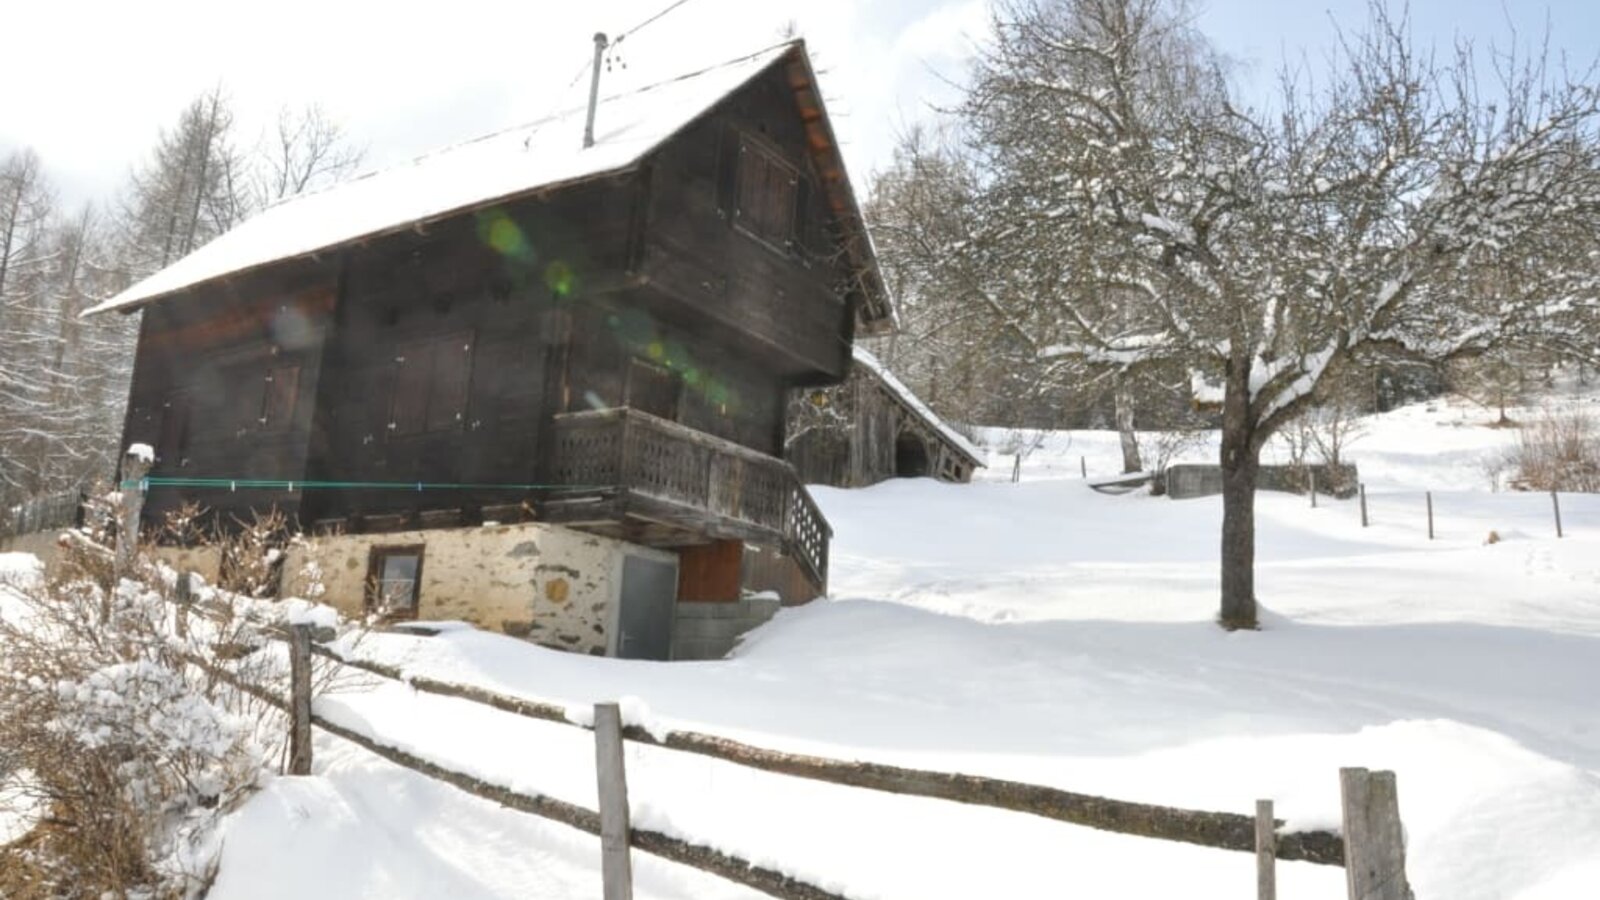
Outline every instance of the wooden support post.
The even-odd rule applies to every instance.
[[[146,486],[145,481],[153,461],[147,452],[147,445],[135,445],[128,450],[122,461],[121,512],[117,537],[115,560],[115,573],[118,579],[127,575],[137,554]]]
[[[295,624],[290,627],[290,746],[289,775],[310,775],[312,766],[311,685],[311,626],[307,624]]]
[[[1425,493],[1427,512],[1428,539],[1431,540],[1435,539],[1433,504],[1432,502],[1431,491]]]
[[[1011,480],[1014,483],[1019,483],[1020,479],[1022,458],[1022,454],[1019,452],[1014,457],[1014,462]]]
[[[1342,768],[1340,772],[1346,871],[1349,900],[1413,900],[1405,872],[1403,832],[1399,812],[1395,774],[1390,771],[1372,772],[1364,768]]]
[[[1360,501],[1361,524],[1363,528],[1369,527],[1369,522],[1367,500],[1364,483],[1358,485]]]
[[[603,900],[632,900],[632,889],[630,850],[630,823],[620,709],[617,703],[601,703],[594,706],[594,720],[601,840],[603,887]]]
[[[1086,479],[1087,477],[1086,462],[1086,456],[1080,455],[1080,466],[1081,478]]]
[[[1564,538],[1563,531],[1558,493],[1552,489],[1551,496],[1554,512],[1556,531],[1558,539]]]
[[[181,639],[187,639],[190,610],[191,605],[194,601],[193,588],[193,573],[185,571],[179,574],[176,582],[175,595],[175,633]]]
[[[1276,900],[1275,877],[1276,839],[1273,800],[1257,800],[1256,805],[1255,836],[1255,845],[1257,864],[1257,888],[1258,900]]]
[[[1310,504],[1312,508],[1317,508],[1317,492],[1315,471],[1308,468],[1308,476],[1310,500]]]

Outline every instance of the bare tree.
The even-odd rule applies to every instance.
[[[171,131],[163,131],[148,163],[135,174],[121,208],[122,254],[130,278],[142,277],[168,265],[232,227],[250,211],[244,183],[244,162],[233,143],[234,114],[219,86],[190,102]]]
[[[1481,84],[1470,45],[1441,61],[1414,49],[1405,23],[1374,4],[1365,33],[1343,36],[1320,88],[1286,75],[1280,108],[1269,114],[1238,110],[1229,98],[1224,63],[1195,30],[1184,4],[1159,0],[1023,0],[1002,6],[963,111],[972,153],[984,174],[986,212],[967,252],[990,277],[974,296],[1059,360],[1132,372],[1155,366],[1181,366],[1222,393],[1221,623],[1228,628],[1256,628],[1253,505],[1262,447],[1272,435],[1318,401],[1318,390],[1354,367],[1393,360],[1449,360],[1522,343],[1592,355],[1596,272],[1592,262],[1600,208],[1600,158],[1594,137],[1600,114],[1592,72],[1556,71],[1543,55],[1495,54],[1493,83]],[[1504,273],[1493,292],[1467,290],[1486,270]]]
[[[327,116],[320,106],[314,104],[295,112],[286,107],[280,109],[274,132],[265,139],[258,151],[254,179],[254,200],[259,209],[289,197],[337,183],[354,173],[364,159],[364,150],[350,143],[341,124]]]

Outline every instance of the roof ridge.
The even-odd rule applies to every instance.
[[[305,198],[321,194],[386,173],[417,165],[433,158],[525,129],[531,131],[523,145],[525,149],[530,146],[535,133],[541,126],[587,110],[587,102],[581,105],[564,107],[550,111],[539,117],[433,148],[402,160],[367,170],[347,179],[279,199],[260,209],[257,215]],[[751,52],[688,72],[630,89],[602,96],[597,100],[597,106],[632,97],[744,63],[783,47],[804,45],[804,38],[795,38],[766,46]]]

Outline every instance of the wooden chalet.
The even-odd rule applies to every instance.
[[[930,477],[957,483],[969,482],[975,469],[985,465],[982,451],[930,409],[874,355],[861,346],[853,348],[851,373],[842,385],[801,391],[791,400],[790,435],[785,455],[806,483],[845,487],[863,487],[896,477]]]
[[[663,657],[674,653],[672,603],[739,602],[744,545],[788,561],[791,600],[826,590],[830,528],[784,455],[786,397],[793,387],[836,385],[848,374],[854,337],[891,328],[893,315],[803,42],[794,42],[598,103],[593,147],[582,144],[585,109],[572,110],[273,207],[94,310],[143,313],[124,442],[155,446],[146,524],[190,501],[225,521],[274,506],[305,529],[360,544],[340,565],[363,570],[354,601],[398,615],[464,617],[541,639],[541,602],[605,604],[577,640],[547,641],[585,651]],[[612,549],[608,572],[566,574],[566,588],[541,580],[525,617],[519,595],[494,614],[430,606],[429,597],[468,589],[438,582],[437,543],[451,533],[529,525],[586,535]],[[518,544],[536,567],[500,580],[572,568],[536,536]],[[648,648],[626,646],[645,630]]]

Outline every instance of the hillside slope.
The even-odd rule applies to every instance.
[[[833,599],[784,612],[724,662],[660,664],[581,658],[462,628],[430,638],[374,635],[354,650],[426,673],[580,707],[625,696],[660,727],[691,726],[772,747],[1017,778],[1127,799],[1241,812],[1269,796],[1294,828],[1337,824],[1337,767],[1359,765],[1397,770],[1413,885],[1420,900],[1592,897],[1600,867],[1600,497],[1562,496],[1567,537],[1556,541],[1548,496],[1489,492],[1478,460],[1513,438],[1471,424],[1468,408],[1442,403],[1379,416],[1351,451],[1371,482],[1372,528],[1361,528],[1355,502],[1263,494],[1259,502],[1262,632],[1226,634],[1215,628],[1218,501],[1098,495],[1078,480],[1079,453],[1112,436],[1062,433],[1027,463],[1022,484],[899,481],[860,491],[817,490],[834,527]],[[1254,876],[1250,856],[1118,836],[1016,815],[808,783],[636,746],[627,759],[636,824],[693,837],[861,898],[1244,896]],[[325,737],[316,778],[277,781],[233,819],[215,897],[316,896],[596,897],[598,846],[589,838],[472,800]],[[593,749],[586,734],[388,685],[350,685],[320,701],[322,713],[498,783],[593,805]],[[641,897],[750,897],[738,888],[636,854]],[[1343,898],[1339,869],[1281,865],[1283,897]],[[1434,489],[1437,539],[1426,538],[1422,490]],[[1115,464],[1111,455],[1090,457],[1091,471]]]

